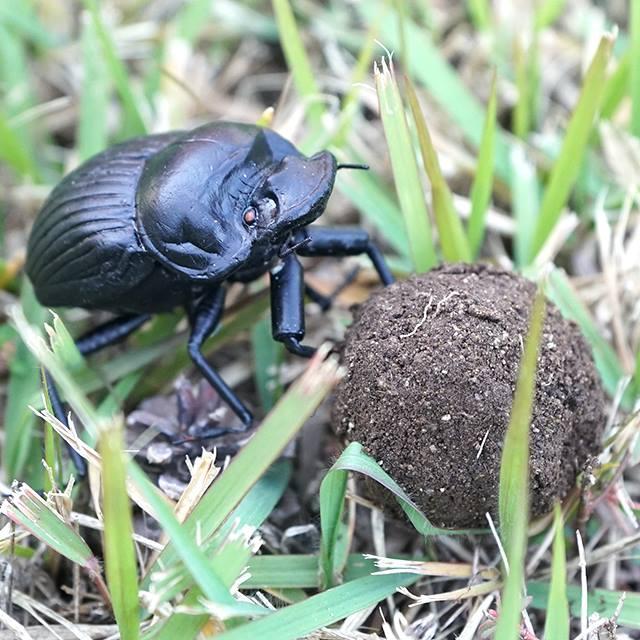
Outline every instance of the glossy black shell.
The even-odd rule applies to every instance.
[[[270,130],[242,124],[217,122],[186,132],[174,132],[136,138],[110,148],[88,160],[69,175],[53,190],[35,221],[28,244],[26,270],[40,302],[48,307],[71,306],[119,312],[162,312],[186,303],[228,278],[265,269],[277,246],[272,232],[264,233],[266,240],[255,233],[249,240],[240,223],[246,188],[251,192],[272,166],[280,167],[273,184],[282,184],[297,206],[306,196],[304,181],[287,179],[294,175],[311,176],[312,203],[296,214],[305,225],[321,213],[333,186],[335,159],[325,152],[307,160],[292,144]],[[298,173],[290,171],[293,164]]]

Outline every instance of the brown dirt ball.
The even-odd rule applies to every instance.
[[[342,358],[348,372],[338,388],[333,414],[335,429],[349,441],[358,441],[407,492],[435,526],[450,528],[486,527],[486,511],[497,519],[499,474],[502,449],[536,285],[521,276],[485,265],[448,265],[385,287],[360,306],[347,335]],[[541,340],[530,439],[530,483],[532,516],[548,513],[554,501],[567,495],[586,460],[598,452],[606,416],[604,395],[588,346],[576,325],[563,318],[556,307],[549,302]]]

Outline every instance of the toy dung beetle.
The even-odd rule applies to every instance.
[[[183,305],[190,321],[189,354],[198,369],[248,428],[253,416],[201,354],[202,344],[217,326],[223,311],[226,282],[250,282],[270,270],[272,326],[273,336],[291,352],[308,358],[314,349],[300,343],[305,335],[304,294],[321,301],[321,296],[305,286],[299,256],[343,256],[367,253],[385,285],[394,280],[380,253],[364,230],[307,227],[323,213],[334,184],[337,169],[358,167],[339,164],[328,150],[306,158],[292,144],[270,129],[237,123],[214,122],[186,132],[182,131],[135,138],[102,151],[64,178],[49,196],[37,218],[29,239],[26,269],[39,301],[48,307],[69,306],[114,312],[118,317],[76,341],[81,354],[87,355],[124,339],[147,321],[150,315]],[[53,385],[49,382],[54,412],[66,424],[62,405]],[[199,435],[203,438],[214,437],[228,431],[221,427]]]

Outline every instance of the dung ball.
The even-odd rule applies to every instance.
[[[391,285],[373,294],[357,311],[344,343],[343,361],[347,374],[338,387],[332,419],[338,433],[348,441],[358,441],[406,491],[434,525],[446,528],[486,527],[486,511],[497,519],[499,475],[502,449],[536,288],[533,283],[513,273],[484,265],[448,265]],[[605,420],[605,398],[589,347],[575,324],[565,319],[553,304],[548,303],[540,346],[530,438],[530,499],[532,516],[542,515],[569,492],[586,460],[598,453]]]

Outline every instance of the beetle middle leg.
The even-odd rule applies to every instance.
[[[76,340],[76,346],[83,356],[87,356],[107,347],[121,342],[151,318],[150,314],[139,314],[122,316],[108,322],[98,327]],[[63,404],[56,387],[49,373],[45,371],[45,380],[53,412],[56,418],[68,428],[69,424]],[[78,475],[82,478],[86,473],[86,462],[78,452],[65,442]]]
[[[191,327],[191,332],[188,343],[188,352],[192,360],[201,373],[242,422],[245,429],[250,427],[253,421],[253,415],[225,382],[220,375],[208,362],[201,351],[203,343],[213,332],[219,323],[224,309],[225,291],[224,287],[218,287],[206,295],[190,315]],[[232,431],[230,428],[214,427],[209,429],[205,429],[196,435],[198,439],[206,439],[216,437]]]

